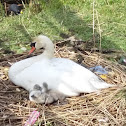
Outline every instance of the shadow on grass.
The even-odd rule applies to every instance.
[[[78,12],[77,8],[74,8],[73,5],[68,4],[68,5],[63,3],[63,0],[59,0],[59,1],[56,0],[52,1],[48,0],[48,1],[43,0],[42,3],[43,1],[42,5],[45,4],[45,8],[43,8],[42,12],[35,15],[31,15],[30,19],[33,24],[35,25],[30,24],[27,19],[26,22],[25,22],[29,28],[28,30],[31,29],[30,33],[33,37],[33,34],[37,34],[35,35],[42,34],[47,34],[52,40],[52,37],[55,41],[55,35],[59,36],[63,38],[67,38],[73,35],[79,39],[83,39],[81,40],[88,42],[86,43],[90,43],[90,48],[93,48],[94,46],[93,38],[92,23],[92,14],[91,16],[92,10],[91,12],[92,8],[91,2],[82,2],[88,4],[88,6],[82,5],[80,5],[86,8],[84,9],[82,9],[83,11],[81,15],[80,11],[81,13],[81,8]],[[5,36],[4,35],[4,33],[2,33],[4,37],[3,38],[6,36],[7,38],[8,36],[8,40],[7,42],[11,41],[10,47],[16,41],[17,43],[13,46],[16,46],[10,49],[14,50],[14,48],[18,48],[20,43],[21,44],[24,45],[29,43],[31,40],[31,38],[26,30],[22,24],[18,23],[16,26],[16,24],[13,26],[9,25],[8,30],[5,34]],[[121,47],[119,47],[119,44],[116,44],[115,40],[104,36],[102,39],[102,47],[105,48],[114,48],[121,49]],[[95,30],[95,38],[97,47],[99,47],[99,32],[98,34]],[[89,8],[89,13],[86,9]],[[18,31],[16,35],[15,29],[16,30]],[[24,15],[24,17],[26,16],[28,15]],[[28,42],[23,42],[26,41]]]
[[[64,7],[64,3],[61,1],[60,0],[56,2],[55,0],[54,1],[48,1],[46,4],[52,17],[56,19],[56,20],[60,25],[66,29],[67,29],[68,33],[64,30],[64,32],[59,31],[62,38],[62,34],[66,35],[65,36],[69,35],[67,36],[75,35],[77,38],[85,40],[91,42],[92,46],[91,49],[94,45],[93,40],[92,20],[93,20],[91,16],[86,15],[85,17],[81,17],[76,10],[71,7],[69,6],[71,5],[66,6],[66,4]],[[101,38],[102,44],[102,48],[107,49],[121,49],[121,47],[119,47],[119,43],[118,45],[115,40],[110,40],[110,38],[108,38],[104,36],[104,37]],[[99,33],[96,32],[96,29],[95,32],[95,38],[97,47],[99,48]],[[56,3],[58,7],[53,10],[54,8],[54,3]],[[49,25],[54,25],[52,24],[51,24]],[[90,2],[89,4],[91,4]]]
[[[14,53],[11,48],[13,47],[15,49],[15,53],[17,48],[17,50],[20,49],[20,45],[30,44],[28,43],[30,43],[32,39],[31,37],[26,30],[23,25],[16,24],[12,27],[11,25],[10,29],[11,29],[8,33],[8,30],[6,34],[5,32],[5,37],[4,35],[2,39],[0,39],[0,47],[2,47],[1,53],[6,54]],[[15,34],[18,32],[19,34]],[[13,36],[12,34],[13,32]],[[18,35],[20,34],[20,36]]]
[[[15,29],[21,33],[23,33],[23,35],[26,39],[27,37],[30,42],[32,39],[30,35],[26,29],[25,29],[23,25],[17,25],[13,28]],[[23,44],[28,44],[26,43],[25,43]]]
[[[62,2],[58,1],[59,5],[58,5],[59,7],[60,8],[53,11],[51,11],[52,9],[50,8],[50,12],[51,14],[56,20],[63,28],[67,29],[69,35],[74,35],[80,38],[84,38],[82,39],[87,40],[92,39],[92,28],[89,27],[89,23],[88,21],[88,24],[86,20],[87,20],[91,21],[90,20],[85,18],[85,19],[81,19],[78,15],[76,11],[72,9],[68,6],[65,7]],[[65,32],[64,34],[66,34]]]

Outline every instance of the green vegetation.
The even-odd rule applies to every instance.
[[[33,6],[29,8],[28,6],[23,10],[23,14],[22,14],[18,16],[13,16],[3,17],[3,15],[0,15],[2,20],[0,20],[0,48],[7,49],[9,49],[17,52],[21,52],[21,47],[28,47],[30,40],[31,42],[31,37],[33,37],[39,34],[44,34],[51,38],[53,41],[61,39],[64,39],[59,35],[62,33],[69,35],[69,36],[74,35],[79,39],[85,40],[88,41],[93,41],[93,22],[94,20],[94,30],[96,41],[96,45],[100,46],[99,45],[100,39],[101,37],[101,44],[102,48],[112,48],[126,51],[126,29],[125,31],[126,23],[126,1],[124,0],[95,0],[94,7],[94,14],[93,13],[93,0],[42,0],[40,4],[42,9],[37,10],[37,13]],[[93,14],[94,18],[93,20]]]

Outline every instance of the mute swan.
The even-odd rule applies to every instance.
[[[54,58],[54,46],[51,40],[47,37],[43,35],[41,35],[37,36],[31,44],[32,50],[28,53],[31,54],[35,49],[38,50],[44,49],[44,51],[42,54],[26,59],[17,62],[10,67],[9,73],[9,77],[12,82],[16,85],[20,86],[24,88],[30,92],[32,91],[35,84],[39,84],[41,86],[42,82],[46,82],[48,85],[49,90],[52,89],[56,90],[65,95],[70,97],[71,96],[77,96],[81,93],[89,93],[99,91],[97,90],[107,88],[113,86],[99,79],[94,73],[82,66],[76,63],[71,60],[64,58]]]

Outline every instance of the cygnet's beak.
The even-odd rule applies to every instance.
[[[36,48],[33,46],[32,46],[31,50],[30,50],[28,55],[29,55],[34,52]]]

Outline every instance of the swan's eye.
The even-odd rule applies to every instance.
[[[39,49],[42,50],[45,48],[43,47],[41,48]]]
[[[31,47],[35,47],[36,42],[34,42],[30,44]]]

